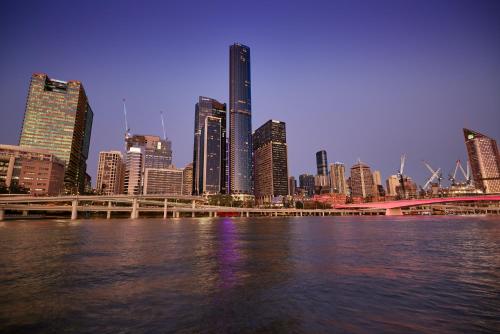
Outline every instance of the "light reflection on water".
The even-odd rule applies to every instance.
[[[126,220],[44,221],[2,222],[0,233],[0,332],[207,332],[211,333],[238,332],[350,332],[354,333],[391,332],[422,333],[493,332],[500,327],[500,218],[473,217],[298,217],[274,218],[238,218],[161,220],[157,219]]]

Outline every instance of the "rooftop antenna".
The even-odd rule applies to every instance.
[[[166,131],[165,127],[164,120],[163,112],[161,110],[160,112],[161,120],[163,132],[165,142],[166,141],[167,141]]]
[[[125,99],[124,97],[123,100],[123,110],[125,121],[125,140],[127,140],[130,136],[130,128],[128,127],[127,114]]]

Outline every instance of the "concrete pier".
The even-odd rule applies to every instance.
[[[71,220],[76,220],[78,215],[77,212],[78,200],[73,200],[72,203]]]

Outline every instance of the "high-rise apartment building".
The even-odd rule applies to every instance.
[[[308,196],[313,196],[315,191],[315,179],[314,175],[308,174],[301,174],[299,177],[299,182],[300,188],[305,190],[307,192]]]
[[[182,194],[185,195],[192,195],[193,185],[193,163],[188,163],[183,170],[183,179],[182,184],[183,182],[183,187]]]
[[[20,139],[20,146],[44,149],[54,154],[65,163],[65,175],[64,180],[66,191],[70,193],[80,193],[84,192],[86,169],[86,162],[88,158],[93,117],[93,113],[84,89],[82,83],[78,81],[62,81],[49,78],[46,74],[36,73],[32,75],[28,95]]]
[[[227,120],[226,113],[226,104],[223,104],[214,99],[200,96],[195,108],[194,142],[193,157],[193,194],[206,194],[227,193],[226,181],[227,149],[226,145],[227,141],[226,128]]]
[[[328,175],[328,168],[327,153],[325,150],[321,150],[316,153],[316,155],[317,175]]]
[[[241,44],[236,43],[230,46],[229,92],[230,101],[229,105],[230,111],[230,138],[229,143],[230,147],[229,152],[230,152],[229,185],[231,194],[245,194],[249,195],[253,194],[253,179],[252,174],[253,170],[252,147],[251,104],[251,87],[250,64],[250,48]]]
[[[498,148],[495,140],[481,133],[464,128],[463,131],[469,160],[471,165],[472,175],[475,187],[481,190],[485,193],[500,193],[500,157]]]
[[[183,185],[183,170],[172,167],[167,168],[146,168],[144,176],[144,194],[147,195],[182,195]]]
[[[286,126],[284,122],[273,120],[269,120],[256,130],[253,135],[254,167],[254,176],[255,198],[260,203],[271,203],[274,197],[288,195],[288,166],[287,153],[288,149],[286,141]]]
[[[101,151],[99,154],[99,158],[96,189],[98,194],[107,195],[111,195],[122,194],[123,192],[125,169],[122,152],[118,151]]]
[[[373,173],[373,178],[374,184],[375,186],[382,185],[381,178],[381,174],[379,170],[375,170]]]
[[[339,162],[334,162],[336,163],[330,164],[330,176],[332,191],[335,193],[343,194],[347,194],[348,190],[346,182],[345,173],[345,168],[344,164]]]
[[[374,196],[374,188],[373,177],[369,166],[360,161],[351,167],[351,197],[360,197],[365,198]]]
[[[142,186],[143,158],[143,154],[140,147],[130,147],[126,154],[126,161],[124,181],[124,193],[130,195],[138,195],[142,193]]]

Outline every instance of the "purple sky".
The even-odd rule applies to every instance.
[[[425,159],[434,167],[443,167],[445,177],[454,166],[455,159],[466,159],[461,127],[469,127],[500,140],[500,1],[362,1],[199,1],[5,1],[0,3],[0,121],[0,143],[17,144],[22,122],[30,76],[34,72],[43,72],[56,79],[82,81],[95,114],[88,171],[95,180],[98,151],[123,148],[124,124],[121,99],[126,97],[130,126],[133,133],[162,135],[159,110],[166,112],[168,137],[173,141],[174,163],[181,168],[192,159],[194,106],[200,94],[228,103],[228,57],[230,43],[239,42],[251,46],[253,129],[272,118],[287,122],[290,175],[315,172],[315,151],[327,149],[329,162],[342,161],[349,167],[359,158],[381,172],[384,179],[398,169],[400,153],[408,153],[407,172],[422,185],[428,175],[420,160]]]

